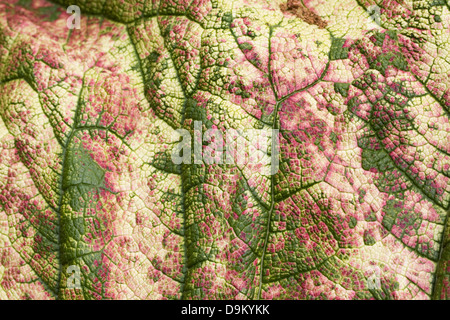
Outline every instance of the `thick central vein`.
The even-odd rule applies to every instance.
[[[274,189],[275,179],[275,173],[271,171],[271,205],[269,210],[267,220],[266,231],[261,259],[260,264],[260,270],[259,287],[257,299],[261,299],[262,284],[264,267],[265,251],[266,253],[269,238],[271,219],[272,215],[275,205],[275,199],[274,195],[275,191]],[[280,102],[278,96],[276,89],[273,83],[271,65],[271,57],[272,51],[271,44],[273,29],[276,27],[270,27],[269,31],[268,54],[269,55],[268,62],[268,78],[274,95],[277,102],[275,108],[273,112],[273,117],[272,129],[274,130],[278,128],[278,110]],[[274,143],[273,134],[272,135],[272,144]],[[273,154],[270,155],[273,157]]]
[[[63,198],[65,190],[64,189],[64,169],[67,164],[67,158],[68,154],[67,149],[77,130],[78,123],[80,114],[81,104],[81,99],[83,91],[84,85],[84,77],[82,83],[83,83],[80,90],[74,117],[74,120],[72,129],[67,137],[66,141],[63,146],[62,150],[63,150],[61,170],[62,174],[59,183],[60,190],[62,190],[59,200],[57,214],[58,212],[58,244],[59,242],[58,251],[58,259],[59,263],[58,278],[57,284],[58,286],[56,290],[57,298],[60,299],[61,290],[59,289],[61,288],[62,262],[61,239],[61,211]]]

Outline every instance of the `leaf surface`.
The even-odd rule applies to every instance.
[[[448,53],[449,7],[445,2],[400,1],[378,4],[379,16],[370,18],[375,2],[350,0],[338,1],[193,0],[85,1],[0,0],[0,299],[447,299],[450,294],[450,257],[448,216],[450,207],[450,93]],[[225,154],[211,152],[218,144],[210,138],[202,141],[203,162],[177,165],[170,159],[184,129],[198,142],[197,130],[217,129],[224,137],[233,129],[238,133],[254,130],[279,130],[279,153],[269,146],[264,152],[253,152],[238,144],[237,157],[255,157],[261,161],[216,164],[211,160]],[[68,30],[66,7],[73,4],[81,8],[81,29]],[[70,266],[80,269],[81,288],[71,288]],[[261,159],[278,157],[277,173],[271,175]],[[376,286],[370,285],[374,275],[379,278]]]

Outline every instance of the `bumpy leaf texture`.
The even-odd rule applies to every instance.
[[[48,2],[43,0],[0,0],[0,299],[446,299],[450,298],[450,230],[448,223],[450,192],[450,2],[443,0],[418,1],[312,0],[77,0]],[[279,170],[273,176],[251,164],[174,164],[170,157],[179,139],[178,128],[194,133],[194,121],[202,122],[202,129],[279,129]],[[81,29],[68,29],[68,5],[81,7]],[[70,268],[79,268],[81,287],[70,287]]]

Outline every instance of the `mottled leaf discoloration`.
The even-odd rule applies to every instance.
[[[449,299],[448,221],[450,197],[450,84],[448,80],[448,33],[450,12],[444,3],[388,2],[380,4],[379,26],[372,26],[368,10],[374,3],[350,0],[339,1],[191,0],[163,1],[49,1],[0,0],[0,299]],[[225,136],[232,128],[236,133],[233,143],[244,130],[277,130],[279,134],[278,172],[269,175],[260,163],[215,163],[206,161],[175,164],[170,157],[180,138],[180,128],[206,151],[218,141],[197,141],[197,131],[213,129]],[[68,30],[65,6],[78,5],[81,9],[81,29]],[[71,288],[67,271],[71,266],[80,271],[80,288]],[[239,156],[256,155],[239,144]],[[274,148],[260,153],[270,158]]]

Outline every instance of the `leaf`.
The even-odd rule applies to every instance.
[[[450,134],[450,89],[447,54],[450,13],[446,3],[403,1],[378,4],[371,1],[268,1],[264,0],[122,1],[48,1],[1,0],[0,13],[0,299],[449,299],[449,290]],[[194,151],[183,164],[173,162],[183,132],[193,139],[186,146],[201,147],[201,162]],[[263,151],[244,147],[256,139],[255,132],[278,132],[279,150],[273,135]],[[70,4],[81,7],[81,28],[68,30],[66,9]],[[232,162],[216,163],[232,144],[237,148]],[[280,165],[267,164],[267,158]]]

